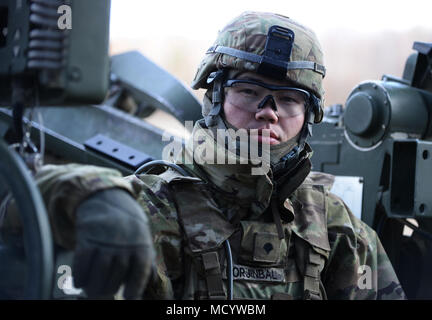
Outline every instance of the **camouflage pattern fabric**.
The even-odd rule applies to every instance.
[[[238,165],[194,164],[186,166],[201,179],[186,178],[171,170],[159,175],[140,175],[144,193],[140,192],[140,202],[150,214],[161,276],[154,288],[163,288],[171,290],[169,294],[179,298],[193,298],[192,294],[175,291],[181,289],[186,275],[183,266],[187,264],[187,251],[207,251],[221,246],[223,239],[229,237],[233,238],[234,263],[248,275],[259,274],[259,270],[252,266],[264,267],[264,270],[274,270],[284,265],[284,282],[234,280],[234,298],[270,299],[278,294],[285,294],[294,299],[303,298],[303,288],[302,275],[295,262],[296,250],[297,239],[302,239],[327,261],[321,275],[328,299],[404,299],[405,295],[389,260],[375,232],[368,226],[356,218],[342,200],[329,192],[334,180],[333,176],[321,173],[311,173],[302,184],[286,201],[294,213],[294,222],[283,222],[285,237],[281,242],[274,240],[279,252],[273,258],[273,262],[257,262],[262,255],[254,246],[254,238],[258,232],[265,237],[277,234],[275,224],[268,219],[268,193],[272,186],[269,177],[257,177],[252,181],[242,178],[248,165],[237,171]],[[179,217],[179,205],[183,201],[188,217]],[[196,290],[205,290],[205,284],[195,278]],[[236,216],[240,220],[234,229],[223,226],[229,221],[235,224]],[[189,142],[183,157],[192,157]],[[191,270],[199,273],[199,266],[195,265]],[[176,190],[182,190],[181,197],[176,197]],[[235,191],[241,189],[242,181],[245,192]],[[191,192],[187,192],[188,186],[193,186]],[[209,138],[205,143],[214,144]],[[210,210],[204,210],[205,202]]]
[[[301,202],[302,208],[295,210],[295,219],[293,223],[283,223],[286,238],[300,237],[309,243],[318,252],[327,258],[325,268],[322,272],[322,279],[329,299],[404,299],[405,295],[389,260],[375,232],[369,227],[354,216],[341,199],[328,192],[332,185],[318,183],[332,181],[332,176],[319,173],[312,173],[294,194],[290,202]],[[183,292],[176,292],[172,284],[181,283],[185,276],[183,268],[185,258],[184,251],[186,244],[175,206],[168,190],[172,189],[173,178],[165,180],[163,174],[159,176],[142,175],[140,179],[147,190],[140,199],[151,214],[150,218],[153,226],[155,243],[159,258],[160,278],[154,288],[164,288],[176,297],[184,297]],[[241,281],[234,281],[234,297],[241,298],[269,299],[276,293],[285,293],[294,299],[302,298],[302,289],[301,275],[295,264],[294,256],[295,254],[294,241],[287,241],[280,246],[281,259],[278,263],[286,264],[285,270],[286,282],[280,283]],[[207,245],[211,242],[221,244],[221,240],[216,240],[220,233],[212,235],[210,231],[217,230],[213,224],[216,220],[203,212],[200,220],[207,221],[206,225],[198,222],[193,233]],[[252,220],[245,219],[240,223],[244,237],[243,242],[248,242],[247,238],[257,230],[269,233],[276,234],[274,223],[264,223],[263,217]],[[368,283],[363,281],[362,265],[369,267],[371,272],[370,289]],[[198,193],[194,193],[189,199],[192,208],[205,197],[198,200]],[[245,257],[236,259],[240,266],[247,264]],[[243,253],[251,251],[251,244],[249,243]],[[325,213],[316,209],[317,207],[327,208]],[[230,213],[232,207],[226,207],[224,213]],[[231,202],[233,208],[238,208],[238,204]],[[172,171],[168,175],[175,175]],[[225,205],[229,202],[225,198]]]
[[[390,262],[375,232],[354,216],[342,200],[329,192],[332,184],[332,176],[320,173],[311,173],[296,191],[285,200],[286,207],[293,212],[294,218],[292,222],[282,221],[284,239],[278,239],[276,227],[266,205],[261,204],[266,198],[259,198],[272,188],[271,182],[255,184],[255,191],[248,181],[248,192],[236,195],[213,187],[203,174],[203,166],[191,165],[187,168],[196,173],[196,177],[183,177],[170,169],[159,175],[146,174],[124,178],[114,169],[75,165],[45,166],[36,177],[49,213],[55,242],[65,248],[74,249],[74,239],[75,207],[89,195],[99,190],[116,187],[124,189],[135,197],[149,217],[157,259],[157,275],[147,288],[145,298],[175,298],[192,299],[202,295],[206,288],[200,261],[200,253],[215,250],[219,253],[223,278],[226,279],[226,264],[221,243],[229,237],[232,244],[235,271],[234,298],[261,299],[282,298],[303,299],[303,272],[299,265],[299,257],[306,254],[300,244],[304,243],[326,261],[320,276],[328,299],[403,299],[405,296]],[[219,178],[214,180],[227,185],[233,178],[233,172],[227,164],[218,166]],[[240,187],[243,179],[236,179],[235,189]],[[180,213],[180,206],[189,210],[188,214]],[[212,170],[212,175],[218,174],[216,170]],[[241,200],[244,195],[248,201]]]
[[[67,249],[73,249],[75,245],[75,211],[79,204],[92,194],[98,191],[111,188],[121,188],[129,192],[132,196],[136,197],[138,190],[137,186],[125,180],[119,172],[115,170],[95,166],[74,164],[66,165],[45,165],[35,174],[35,180],[38,186],[45,204],[49,217],[55,243]],[[17,234],[21,232],[21,221],[13,203],[8,210],[2,228],[8,232],[11,230]]]

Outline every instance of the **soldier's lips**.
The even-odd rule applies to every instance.
[[[258,140],[258,142],[272,145],[279,144],[280,142],[278,135],[273,130],[269,129],[260,129],[256,130],[252,130],[251,133],[251,137]],[[262,131],[266,130],[265,131],[265,132]]]

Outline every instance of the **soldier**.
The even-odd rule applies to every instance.
[[[124,178],[115,170],[81,165],[45,166],[36,176],[47,206],[56,243],[75,252],[73,272],[76,287],[83,287],[90,296],[114,294],[122,282],[126,284],[125,296],[129,298],[230,299],[405,299],[404,294],[391,264],[375,232],[354,216],[342,200],[329,192],[333,181],[332,175],[310,172],[312,151],[307,142],[313,123],[319,123],[323,116],[323,79],[325,75],[322,53],[318,40],[311,30],[287,17],[271,13],[245,12],[229,23],[219,34],[214,44],[207,52],[193,80],[192,87],[207,89],[204,99],[203,120],[196,123],[191,138],[177,160],[177,164],[168,169],[154,168],[153,172]],[[247,131],[249,152],[241,153],[242,143],[234,136],[241,128]],[[210,150],[224,152],[225,165],[209,161]],[[220,130],[230,133],[223,140],[217,139]],[[261,151],[254,154],[251,146],[254,140]],[[253,169],[263,169],[260,174],[253,174]]]

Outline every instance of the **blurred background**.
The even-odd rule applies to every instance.
[[[130,50],[137,50],[171,73],[188,86],[194,76],[197,67],[206,50],[211,46],[221,28],[240,13],[247,10],[276,12],[290,17],[312,28],[320,39],[323,49],[327,73],[324,83],[326,92],[325,105],[344,104],[351,90],[360,82],[366,80],[380,79],[384,73],[401,77],[406,59],[412,51],[413,41],[432,42],[432,2],[428,0],[393,1],[385,0],[373,0],[351,1],[333,0],[321,1],[317,0],[299,1],[252,0],[244,1],[223,0],[215,1],[202,0],[170,1],[112,0],[110,35],[110,50],[112,55]],[[160,112],[156,112],[147,120],[176,134],[181,127],[173,118]],[[194,91],[198,98],[202,99],[203,92]]]

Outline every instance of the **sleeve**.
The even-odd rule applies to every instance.
[[[139,179],[135,176],[123,177],[119,171],[113,169],[88,165],[70,164],[66,165],[46,165],[36,174],[35,179],[45,204],[48,213],[55,244],[71,250],[75,247],[75,212],[77,207],[92,194],[105,189],[114,188],[121,188],[129,192],[139,203],[149,218],[157,258],[156,260],[157,272],[146,293],[146,298],[166,299],[174,296],[173,283],[179,282],[182,273],[181,248],[182,239],[179,225],[177,221],[176,209],[167,183],[160,177],[153,175],[142,175]],[[12,230],[16,233],[20,233],[20,221],[18,213],[12,203],[5,216],[2,230]]]
[[[114,188],[121,188],[127,191],[136,199],[137,193],[137,188],[131,182],[124,179],[119,171],[113,169],[89,165],[75,164],[68,164],[66,165],[45,165],[35,174],[35,181],[41,193],[48,214],[53,235],[54,242],[59,245],[67,249],[73,249],[75,245],[75,213],[77,206],[88,197],[94,193],[105,189]],[[5,215],[2,229],[6,230],[9,229],[16,233],[22,232],[20,218],[13,202],[12,202]]]
[[[375,231],[353,215],[351,211],[341,199],[331,193],[327,198],[328,212],[328,231],[331,250],[326,266],[323,272],[324,285],[329,299],[348,299],[359,300],[363,299],[394,300],[407,299],[391,263]]]
[[[126,179],[135,181],[135,183],[140,185],[141,190],[138,197],[138,201],[148,216],[152,233],[154,246],[156,253],[156,263],[157,271],[154,278],[149,284],[146,290],[145,299],[171,299],[176,297],[181,290],[183,275],[183,261],[182,256],[183,238],[177,218],[177,211],[174,199],[171,193],[168,183],[157,175],[149,175],[145,174],[138,177],[132,175]]]

